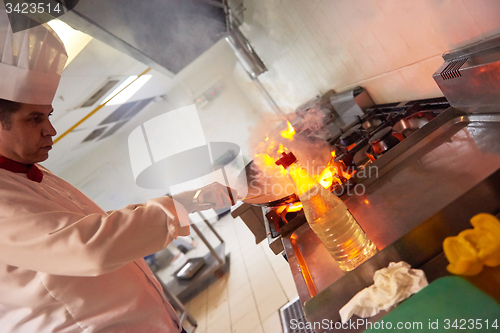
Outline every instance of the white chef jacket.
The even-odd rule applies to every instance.
[[[142,258],[162,249],[178,235],[187,235],[190,227],[180,227],[178,219],[167,216],[161,207],[147,204],[118,210],[108,214],[82,193],[41,166],[44,176],[42,182],[38,183],[28,179],[25,174],[0,169],[0,332],[19,333],[72,332],[133,333],[178,332],[182,329],[177,315],[166,299],[160,285]],[[160,198],[167,204],[173,204],[171,197]]]

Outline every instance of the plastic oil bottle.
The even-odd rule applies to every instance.
[[[289,154],[283,153],[283,157],[276,162],[277,165],[283,166],[294,185],[298,196],[302,203],[306,219],[312,229],[323,243],[331,255],[343,271],[351,271],[377,253],[378,251],[373,242],[369,239],[340,198],[323,187],[312,177],[306,171],[297,161],[296,157],[290,152]]]

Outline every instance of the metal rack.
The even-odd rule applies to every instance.
[[[210,283],[220,278],[225,275],[229,268],[229,254],[225,255],[225,243],[223,239],[211,224],[201,212],[197,212],[203,221],[217,238],[220,244],[214,247],[196,225],[190,221],[190,226],[196,233],[210,251],[203,257],[205,264],[190,280],[179,280],[175,278],[165,284],[158,278],[168,299],[173,303],[174,308],[181,313],[179,315],[182,324],[187,320],[194,328],[191,332],[195,330],[197,325],[196,321],[183,305],[183,303],[210,285]]]

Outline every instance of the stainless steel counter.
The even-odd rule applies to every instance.
[[[378,167],[378,176],[373,169],[371,177],[356,179],[365,189],[365,194],[352,196],[346,200],[346,204],[356,219],[381,252],[367,262],[351,272],[343,274],[314,233],[307,224],[300,227],[289,237],[282,239],[307,320],[312,322],[326,320],[339,321],[338,310],[360,290],[373,283],[373,274],[376,270],[387,266],[389,262],[404,260],[416,268],[423,268],[430,280],[445,274],[446,261],[442,255],[442,242],[445,238],[471,226],[468,221],[475,214],[481,212],[499,213],[500,209],[500,170],[500,114],[464,114],[455,109],[451,108],[391,150],[372,165]]]

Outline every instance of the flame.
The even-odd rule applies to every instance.
[[[336,184],[342,185],[342,181],[340,177],[338,172],[338,168],[330,165],[325,169],[322,172],[317,178],[318,182],[325,188],[327,189],[331,187],[333,183],[338,183]]]
[[[280,214],[284,212],[287,213],[295,212],[300,211],[303,207],[302,203],[299,201],[293,203],[281,206],[276,210],[277,214]]]
[[[256,158],[261,160],[266,166],[274,166],[275,164],[275,162],[273,158],[267,154],[256,154],[255,156]]]
[[[288,212],[294,212],[299,211],[301,210],[303,206],[301,202],[300,201],[298,202],[292,203],[289,207],[287,211]]]
[[[281,136],[284,138],[288,139],[292,139],[295,133],[295,131],[291,124],[287,120],[288,129],[282,132],[281,131]]]
[[[325,188],[329,188],[333,183],[333,175],[332,171],[328,168],[324,169],[318,178],[318,182]]]
[[[321,186],[327,189],[332,189],[349,179],[352,178],[352,174],[341,162],[335,163],[336,151],[332,151],[330,160],[324,170],[319,175],[293,175],[301,177],[301,183],[298,192],[302,193],[319,182]],[[277,168],[275,161],[281,158],[281,154],[288,151],[286,142],[281,144],[281,139],[267,133],[265,139],[259,143],[259,147],[260,153],[255,153],[255,158],[256,164],[272,172],[276,175]],[[292,125],[287,120],[288,129],[280,133],[283,138],[291,140],[296,133]],[[287,173],[285,168],[278,167],[284,177]],[[299,210],[302,208],[290,208],[286,211],[294,211]]]
[[[281,206],[276,210],[277,215],[278,214],[280,214],[288,207],[285,205]]]
[[[347,172],[343,172],[342,174],[345,179],[347,180],[351,179],[353,175]]]
[[[329,189],[334,183],[342,185],[342,178],[348,179],[352,177],[351,175],[344,172],[342,170],[334,161],[335,155],[336,157],[336,152],[332,150],[331,155],[332,157],[328,163],[326,167],[320,174],[317,178],[318,181],[324,188]]]
[[[357,143],[355,143],[347,147],[348,152],[349,151],[356,146]]]

